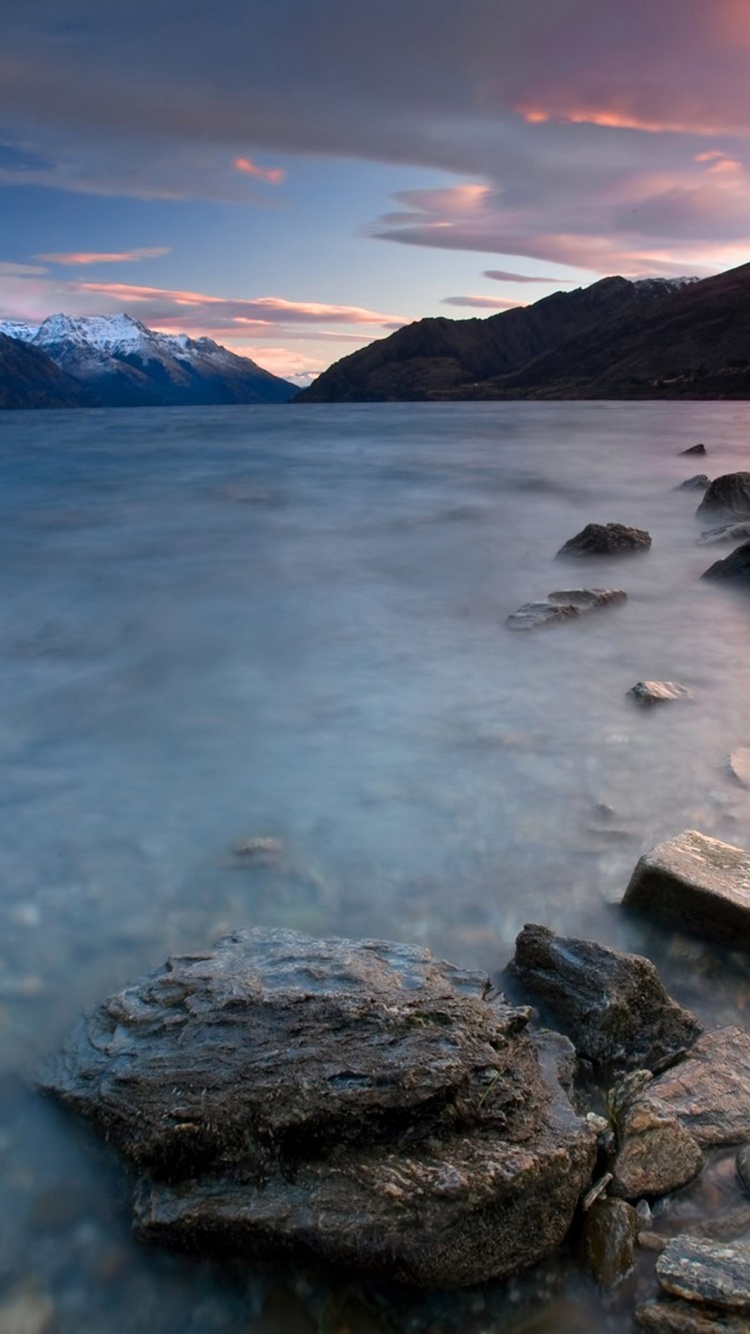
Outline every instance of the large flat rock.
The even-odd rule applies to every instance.
[[[670,1293],[696,1302],[707,1303],[725,1310],[750,1312],[750,1244],[739,1242],[721,1244],[682,1234],[672,1239],[657,1260],[656,1273],[663,1288]]]
[[[663,842],[640,858],[625,892],[623,903],[648,914],[667,919],[677,927],[708,940],[734,948],[750,949],[750,856],[745,850],[692,830],[686,830],[673,839]]]
[[[704,1033],[682,1061],[654,1079],[648,1086],[647,1092],[677,1118],[703,1148],[726,1144],[738,1144],[750,1139],[750,1035],[739,1027],[728,1027]]]
[[[573,1051],[566,1039],[534,1040],[527,1029],[529,1011],[509,1005],[484,976],[436,960],[425,949],[380,941],[312,940],[292,932],[252,930],[228,937],[205,954],[173,958],[156,974],[106,1001],[77,1027],[64,1054],[47,1070],[43,1086],[95,1123],[144,1175],[136,1199],[136,1228],[146,1238],[255,1256],[290,1252],[381,1273],[406,1282],[451,1287],[507,1275],[540,1258],[563,1240],[593,1167],[596,1132],[575,1115],[563,1087]]]

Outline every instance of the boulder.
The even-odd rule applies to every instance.
[[[687,932],[732,948],[750,949],[750,855],[742,849],[692,830],[686,830],[674,838],[658,845],[639,859],[625,892],[623,903],[628,906],[665,919]]]
[[[378,941],[313,940],[289,931],[254,929],[229,936],[207,953],[171,958],[159,972],[106,1001],[76,1028],[64,1053],[44,1072],[43,1087],[92,1121],[143,1174],[136,1198],[136,1229],[142,1238],[251,1256],[289,1254],[342,1264],[416,1284],[456,1287],[510,1274],[544,1256],[564,1238],[595,1161],[596,1130],[576,1116],[558,1077],[573,1055],[569,1042],[531,1039],[528,1010],[510,1006],[485,977],[436,960],[424,948]]]
[[[717,561],[702,573],[701,578],[719,580],[750,590],[750,541],[746,541],[734,550],[726,557]]]
[[[681,1233],[669,1242],[657,1260],[656,1271],[660,1284],[667,1292],[694,1302],[707,1303],[724,1310],[750,1312],[750,1243],[739,1242],[719,1244]]]
[[[558,936],[546,927],[530,924],[517,937],[515,954],[506,972],[517,994],[539,1006],[552,1023],[570,1038],[579,1054],[597,1068],[613,1074],[646,1066],[650,1069],[676,1057],[694,1042],[703,1029],[695,1016],[670,999],[652,962],[640,956],[623,953],[593,942]]]
[[[604,1197],[597,1200],[585,1216],[579,1248],[580,1257],[584,1265],[592,1272],[603,1289],[610,1290],[618,1286],[632,1271],[634,1267],[639,1225],[639,1220],[635,1210],[622,1200]]]
[[[686,1057],[676,1065],[654,1078],[648,1088],[649,1095],[659,1100],[666,1110],[676,1116],[702,1148],[743,1143],[750,1138],[750,1035],[737,1026],[705,1032],[696,1042]]]
[[[694,1179],[703,1168],[703,1155],[696,1140],[664,1103],[646,1093],[637,1094],[623,1109],[617,1125],[618,1150],[613,1167],[613,1193],[628,1199],[637,1200],[645,1196],[660,1196],[678,1189]]]
[[[722,525],[702,532],[698,539],[698,545],[712,545],[730,541],[740,543],[750,539],[750,518]]]
[[[605,525],[590,523],[576,535],[567,541],[557,553],[558,556],[617,555],[648,550],[651,545],[651,538],[648,532],[617,523],[609,523]]]
[[[707,474],[696,474],[677,485],[674,490],[698,490],[705,491],[711,482]]]
[[[750,512],[750,472],[740,471],[719,476],[712,481],[698,507],[696,514],[701,517],[706,516],[724,515],[728,518],[733,515],[747,516]]]
[[[705,445],[702,443],[698,443],[679,452],[681,456],[690,455],[704,455],[707,453]]]
[[[641,704],[648,705],[673,701],[686,701],[692,699],[692,694],[687,688],[675,682],[646,680],[638,682],[625,693],[632,696]]]
[[[511,629],[528,629],[569,618],[608,605],[625,601],[628,595],[622,590],[600,589],[574,589],[554,591],[548,594],[546,600],[524,604],[517,611],[506,618],[505,624]]]

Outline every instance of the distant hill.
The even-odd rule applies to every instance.
[[[485,319],[424,319],[337,362],[297,397],[299,401],[366,401],[531,398],[750,398],[750,264],[708,279],[653,279],[633,282],[614,276],[573,292],[555,294],[525,308],[516,308]]]
[[[81,383],[61,371],[51,359],[39,350],[0,333],[0,409],[51,408],[67,408],[91,406],[92,400],[90,393]]]
[[[43,353],[65,374],[87,390],[87,401],[106,406],[147,406],[270,403],[286,402],[294,396],[297,387],[258,366],[249,358],[238,356],[207,338],[194,340],[185,335],[170,335],[153,331],[128,315],[76,317],[57,314],[36,325],[0,321],[0,330],[30,349]],[[26,406],[44,406],[30,402]]]

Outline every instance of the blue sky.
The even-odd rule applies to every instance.
[[[128,312],[154,327],[211,336],[282,374],[319,369],[404,322],[426,315],[481,316],[619,271],[627,276],[715,272],[750,259],[750,5],[741,0],[491,0],[366,0],[214,0],[123,0],[115,6],[81,0],[5,0],[0,58],[0,315],[36,319],[59,310],[82,314]]]

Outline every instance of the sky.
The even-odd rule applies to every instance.
[[[130,314],[153,328],[210,337],[281,375],[313,373],[405,323],[424,316],[481,317],[616,273],[629,277],[712,274],[750,260],[750,0],[211,0],[3,0],[0,57],[0,315],[37,321],[49,314]]]

